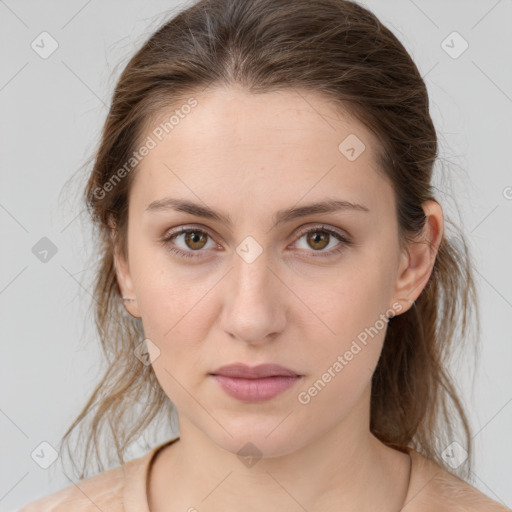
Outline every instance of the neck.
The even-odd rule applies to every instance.
[[[364,409],[352,412],[336,429],[320,433],[289,453],[270,457],[241,458],[212,440],[184,418],[180,418],[180,439],[164,449],[155,464],[150,482],[149,497],[151,511],[178,510],[225,512],[244,510],[276,510],[339,511],[374,510],[399,512],[407,493],[409,474],[409,456],[384,445],[369,432],[369,428],[363,429],[360,422]]]

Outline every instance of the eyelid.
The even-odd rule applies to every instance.
[[[350,239],[349,234],[332,226],[320,223],[321,224],[317,224],[313,223],[313,225],[308,225],[304,227],[299,230],[297,235],[294,235],[299,238],[311,231],[317,230],[320,231],[325,231],[331,234],[335,234],[349,243]]]
[[[350,242],[350,235],[345,231],[335,227],[321,223],[311,223],[302,227],[301,227],[294,237],[303,236],[303,235],[314,229],[323,230],[334,233]],[[178,235],[184,232],[195,230],[204,232],[214,239],[217,235],[214,236],[206,226],[202,225],[187,224],[180,226],[175,229],[168,230],[164,235],[164,238],[170,238]]]
[[[163,236],[161,240],[164,244],[181,235],[190,232],[197,232],[206,234],[213,242],[219,245],[216,240],[216,236],[213,236],[209,229],[204,226],[187,225],[183,225],[171,230],[167,231]],[[203,250],[199,250],[195,251],[190,250],[186,252],[204,252]]]

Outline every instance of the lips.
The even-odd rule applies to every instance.
[[[212,375],[218,375],[235,378],[252,379],[257,379],[261,378],[283,376],[289,377],[300,376],[295,372],[282,366],[275,364],[263,364],[253,367],[252,367],[239,363],[223,366],[212,372]]]
[[[259,402],[271,399],[289,389],[303,377],[292,370],[276,364],[264,364],[252,367],[239,363],[230,365],[222,366],[210,374],[219,385],[224,392],[231,397],[244,402]]]

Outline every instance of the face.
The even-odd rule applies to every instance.
[[[128,258],[115,261],[122,292],[137,300],[126,305],[132,315],[141,317],[146,336],[160,352],[151,364],[162,387],[179,411],[180,421],[192,425],[218,445],[234,453],[249,440],[266,456],[290,453],[340,427],[350,416],[364,422],[370,382],[379,357],[392,307],[397,314],[408,308],[396,301],[397,284],[406,260],[400,251],[393,188],[376,168],[376,141],[371,133],[355,120],[334,110],[332,102],[311,92],[282,91],[256,95],[237,88],[218,88],[193,96],[198,102],[160,142],[151,130],[146,133],[158,143],[139,164],[129,198]],[[269,376],[250,381],[231,375],[218,376],[218,368],[237,362],[253,367],[262,364],[281,365],[293,374],[270,368]],[[325,203],[323,207],[306,209],[314,203]],[[175,108],[161,114],[167,120]]]

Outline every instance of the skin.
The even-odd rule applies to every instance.
[[[195,96],[199,104],[140,162],[129,197],[128,258],[116,251],[115,266],[122,295],[137,299],[124,304],[131,315],[141,317],[146,335],[161,351],[152,364],[160,384],[179,411],[180,440],[159,453],[148,481],[150,510],[252,511],[261,510],[340,510],[398,510],[405,499],[409,474],[409,456],[382,444],[369,431],[370,387],[387,328],[382,328],[307,405],[299,402],[298,395],[317,381],[358,336],[393,307],[397,315],[406,312],[428,282],[443,233],[443,212],[438,202],[428,201],[422,206],[428,218],[422,236],[400,249],[393,189],[376,167],[375,152],[379,142],[360,122],[336,110],[326,98],[311,92],[289,90],[255,95],[237,87],[216,87]],[[304,375],[296,385],[271,400],[258,403],[241,402],[227,395],[208,373],[232,362],[280,364]],[[273,215],[277,211],[329,198],[346,200],[366,206],[369,212],[352,210],[314,214],[273,227]],[[147,205],[166,196],[190,200],[230,215],[233,225],[172,210],[145,212]],[[299,230],[322,225],[340,232],[353,241],[338,253],[331,252],[344,243],[328,235],[329,245],[320,249]],[[201,243],[186,242],[184,234],[165,244],[160,240],[180,226],[203,229],[209,236]],[[352,162],[337,147],[350,134],[356,134],[367,148]],[[251,264],[241,258],[236,249],[250,234],[263,251]],[[236,454],[248,441],[255,445],[263,457],[251,468],[243,464]],[[188,259],[169,252],[170,245],[195,254]]]

